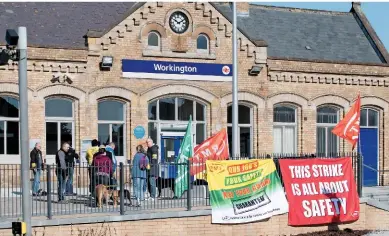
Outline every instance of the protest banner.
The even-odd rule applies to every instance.
[[[193,158],[190,158],[191,163],[190,174],[196,176],[196,179],[202,179],[206,180],[205,175],[205,166],[206,160],[224,160],[228,159],[229,155],[228,141],[227,130],[228,129],[224,128],[195,147],[194,150]]]
[[[359,198],[356,191],[356,186],[353,173],[351,158],[347,157],[343,158],[323,159],[318,158],[312,159],[287,159],[279,160],[282,175],[289,205],[293,207],[293,213],[289,213],[289,225],[294,226],[311,225],[315,225],[333,223],[339,223],[355,221],[359,219]]]
[[[288,212],[288,206],[282,186],[273,161],[274,160],[238,160],[220,161],[206,160],[207,177],[210,194],[212,210],[212,223],[222,223],[226,224],[233,223],[243,223],[261,220],[268,218],[274,215],[282,214]]]

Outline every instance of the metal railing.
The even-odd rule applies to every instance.
[[[189,168],[191,164],[163,163],[158,164],[159,178],[153,179],[148,178],[141,181],[132,178],[133,166],[120,163],[115,172],[108,178],[97,177],[95,168],[84,163],[80,163],[68,168],[64,171],[58,169],[56,165],[47,165],[40,173],[39,193],[31,195],[32,216],[45,216],[50,219],[54,216],[65,215],[104,213],[109,214],[133,214],[137,212],[168,210],[190,210],[196,207],[210,207],[209,193],[206,181],[189,176],[188,186],[191,191],[187,191],[181,196],[175,196],[175,177],[179,166]],[[0,165],[0,219],[21,217],[21,190],[20,165]],[[280,167],[278,160],[284,158],[326,158],[351,157],[356,179],[359,187],[361,182],[358,178],[360,174],[359,155],[355,153],[338,153],[330,156],[311,154],[300,154],[296,155],[288,154],[263,154],[256,157],[235,157],[229,159],[273,159],[278,173],[281,177]],[[100,208],[94,191],[99,184],[102,191],[106,191],[109,196],[107,201]],[[154,182],[157,189],[155,199],[150,198],[150,186]],[[136,198],[136,191],[145,193],[145,199],[140,199],[140,207]],[[31,170],[31,187],[34,182],[34,174]],[[65,193],[61,202],[62,196],[61,192]]]

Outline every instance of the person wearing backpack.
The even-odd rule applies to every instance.
[[[134,191],[137,202],[136,206],[140,206],[141,205],[141,201],[144,201],[144,188],[143,190],[146,181],[147,175],[147,170],[149,165],[149,161],[146,155],[145,156],[145,151],[142,145],[138,145],[136,148],[137,152],[133,158],[132,168],[131,170],[133,186],[133,191]]]

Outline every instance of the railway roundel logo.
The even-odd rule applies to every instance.
[[[228,66],[223,66],[222,71],[222,72],[224,75],[228,75],[230,72],[230,67]]]

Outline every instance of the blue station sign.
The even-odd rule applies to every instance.
[[[138,60],[122,59],[122,67],[123,77],[128,78],[144,78],[157,79],[180,80],[191,80],[214,81],[232,81],[232,64],[197,63],[187,62],[174,62],[143,60]]]

